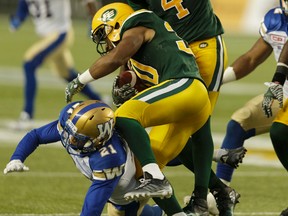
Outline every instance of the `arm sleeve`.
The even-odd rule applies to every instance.
[[[93,181],[86,195],[82,209],[81,216],[90,216],[92,215],[97,216],[101,216],[101,214],[106,203],[111,196],[115,188],[119,181],[120,177],[118,177],[111,180],[105,181]]]
[[[28,6],[25,0],[19,0],[18,3],[17,9],[16,10],[16,14],[11,16],[10,19],[10,25],[14,28],[16,29],[20,27],[20,26],[25,20],[29,14],[29,11]]]
[[[11,160],[18,159],[24,162],[29,155],[33,153],[36,148],[41,144],[48,144],[53,143],[59,141],[61,139],[57,129],[57,125],[58,121],[57,120],[55,121],[50,123],[46,125],[36,129],[34,129],[27,133],[21,140],[17,146],[13,154],[10,159]]]

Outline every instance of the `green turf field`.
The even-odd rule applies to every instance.
[[[26,173],[15,173],[5,176],[0,173],[0,216],[29,215],[76,215],[80,212],[83,200],[90,183],[85,177],[80,174],[65,151],[58,142],[50,147],[44,146],[40,147],[25,163],[31,170]],[[31,23],[27,22],[19,31],[12,34],[8,30],[7,17],[0,16],[0,90],[1,94],[0,113],[0,169],[4,169],[18,141],[24,134],[20,132],[16,133],[7,128],[8,123],[18,118],[23,102],[22,96],[23,76],[21,66],[23,53],[37,38],[34,33]],[[242,196],[240,203],[236,208],[236,215],[278,215],[284,208],[288,207],[288,201],[287,172],[280,166],[252,166],[251,163],[245,165],[245,158],[244,163],[235,173],[232,185]],[[225,133],[225,126],[231,115],[236,109],[241,107],[245,101],[254,96],[265,91],[264,81],[269,81],[275,68],[275,62],[273,56],[248,77],[236,82],[224,85],[212,119],[212,127],[213,133],[221,134]],[[64,96],[65,83],[53,75],[46,66],[38,72],[39,88],[37,98],[35,118],[38,124],[57,118],[60,109],[65,105]],[[98,56],[95,50],[95,46],[87,35],[87,23],[83,21],[75,21],[75,44],[72,50],[76,66],[82,73]],[[165,172],[174,186],[179,201],[182,205],[182,198],[193,190],[193,176],[182,167],[165,169]],[[225,38],[229,56],[229,64],[252,45],[258,37],[238,36],[226,33]],[[93,83],[93,87],[106,97],[110,97],[110,90],[115,73],[108,77]],[[260,137],[269,144],[269,137],[265,135]],[[78,96],[74,99],[84,99]],[[261,142],[256,144],[261,147]],[[259,158],[254,158],[256,162]]]

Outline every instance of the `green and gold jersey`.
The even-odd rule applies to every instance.
[[[136,10],[142,9],[144,8],[153,11],[157,15],[170,24],[172,28],[176,31],[178,35],[189,43],[194,41],[201,40],[213,37],[224,33],[222,25],[218,17],[214,14],[212,6],[210,0],[181,0],[183,1],[175,0],[128,0],[128,2],[133,9]]]
[[[145,10],[141,10],[135,12],[124,21],[120,34],[121,39],[126,30],[139,26],[141,26],[155,30],[155,35],[151,41],[144,43],[134,56],[129,60],[132,68],[144,82],[150,86],[169,79],[186,78],[196,78],[202,80],[193,54],[187,43],[176,34],[168,23],[159,18],[156,14],[151,11]]]

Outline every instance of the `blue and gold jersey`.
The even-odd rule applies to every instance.
[[[133,155],[123,139],[120,138],[116,130],[111,139],[98,151],[85,155],[77,153],[75,150],[70,149],[69,153],[79,171],[87,177],[92,182],[86,194],[82,210],[81,215],[101,215],[104,207],[108,200],[119,205],[126,205],[131,202],[124,199],[124,194],[128,191],[136,187],[138,183],[135,178],[136,169],[135,167]],[[33,153],[39,145],[46,144],[50,144],[61,140],[59,128],[57,127],[58,123],[58,119],[37,129],[34,129],[27,133],[19,143],[10,160],[21,160],[23,163],[29,155]],[[72,186],[75,179],[71,178],[68,184]],[[48,162],[46,166],[50,166]]]

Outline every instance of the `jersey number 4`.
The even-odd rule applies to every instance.
[[[190,14],[189,10],[182,5],[183,0],[169,0],[171,1],[165,0],[161,0],[161,5],[164,11],[168,10],[174,7],[175,7],[177,11],[177,15],[178,19],[181,19],[185,17],[189,14]]]

